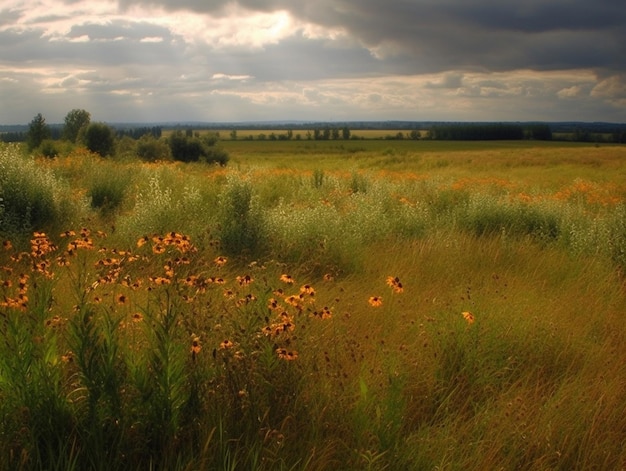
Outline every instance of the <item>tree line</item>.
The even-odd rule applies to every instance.
[[[469,123],[467,124],[456,124],[438,125],[432,126],[428,132],[428,138],[435,140],[520,140],[524,139],[547,140],[552,140],[552,133],[548,124],[540,124],[525,126],[517,124],[505,123]]]
[[[25,142],[28,152],[36,152],[51,159],[60,154],[60,141],[73,145],[82,145],[92,152],[104,157],[119,155],[134,155],[145,161],[176,160],[186,162],[194,162],[198,161],[225,165],[229,159],[228,153],[218,146],[219,134],[210,134],[201,136],[190,129],[175,132],[168,138],[162,137],[162,128],[159,126],[116,129],[102,122],[91,122],[91,113],[82,109],[72,109],[65,117],[63,127],[48,125],[41,113],[37,114],[28,125],[28,130],[24,132],[14,131],[2,134],[2,139],[6,142]]]

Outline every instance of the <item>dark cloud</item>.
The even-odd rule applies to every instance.
[[[592,4],[587,0],[527,0],[523,2],[496,0],[320,0],[313,2],[306,0],[238,0],[237,5],[253,11],[267,11],[286,10],[296,17],[328,28],[341,28],[376,53],[379,58],[398,56],[414,62],[416,72],[448,70],[452,67],[475,68],[480,67],[491,70],[513,70],[521,68],[533,68],[539,70],[588,67],[601,69],[622,70],[626,68],[626,62],[622,60],[626,53],[626,9],[622,0],[597,0]],[[159,5],[171,10],[183,9],[220,15],[231,2],[198,0],[119,0],[122,7],[134,4]]]

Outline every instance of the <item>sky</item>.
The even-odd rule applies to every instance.
[[[346,121],[360,120],[461,121],[591,121],[626,122],[626,6],[622,0],[119,0],[0,0],[0,124],[27,124],[40,112],[48,123],[62,123],[70,109],[86,109],[96,122],[147,122]]]

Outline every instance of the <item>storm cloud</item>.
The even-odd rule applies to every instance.
[[[0,0],[0,123],[25,122],[38,112],[50,114],[49,121],[59,121],[70,108],[87,108],[96,119],[158,121],[197,119],[212,121],[275,119],[554,120],[626,121],[626,11],[621,0],[594,1],[566,0],[513,2],[498,0],[321,0],[314,2],[299,0],[95,0],[91,1],[63,0]]]

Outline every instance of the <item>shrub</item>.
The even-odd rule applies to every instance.
[[[150,162],[154,162],[160,160],[170,160],[172,156],[171,150],[166,141],[161,139],[157,139],[150,135],[144,135],[137,141],[136,152],[137,156],[142,160]]]
[[[48,158],[53,158],[57,157],[60,153],[54,140],[46,139],[41,144],[38,149],[38,154]]]
[[[108,167],[99,167],[96,172],[91,174],[87,195],[91,200],[91,206],[101,210],[106,214],[120,207],[124,200],[125,195],[132,178],[128,172],[115,172],[112,168]]]
[[[264,239],[263,230],[264,224],[261,211],[254,196],[251,180],[234,175],[229,175],[227,182],[219,197],[219,212],[218,221],[221,243],[225,252],[229,254],[255,254],[262,248]]]
[[[114,154],[115,146],[115,133],[113,129],[104,123],[91,123],[86,129],[83,137],[86,147],[91,151],[97,153],[103,157],[109,156]]]
[[[218,140],[216,135],[210,135],[202,137],[183,134],[182,131],[177,131],[170,136],[169,143],[171,154],[174,160],[185,162],[191,162],[202,161],[208,163],[217,163],[224,166],[228,160],[228,154],[223,150],[215,147]]]
[[[14,145],[0,146],[0,203],[1,207],[0,216],[0,233],[22,233],[37,230],[46,230],[52,228],[59,228],[75,217],[80,217],[82,212],[81,203],[71,199],[68,189],[54,176],[52,172],[41,166],[31,157],[22,157],[18,147]]]

